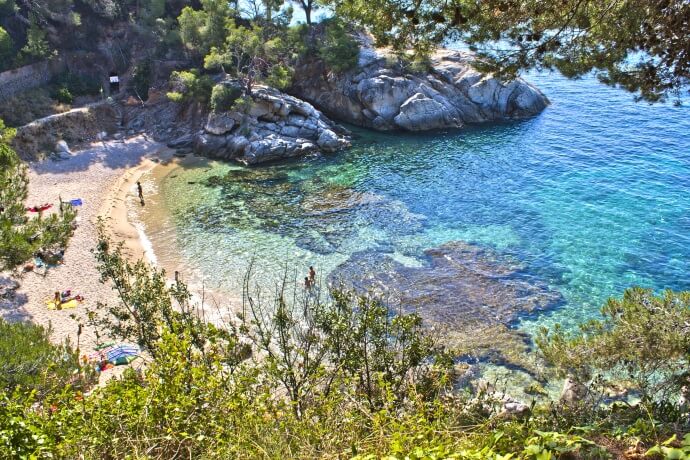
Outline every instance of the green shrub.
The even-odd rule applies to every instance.
[[[284,65],[277,64],[272,67],[268,76],[266,79],[266,83],[270,86],[274,87],[278,89],[284,89],[290,86],[292,81],[293,75],[292,70],[288,67]]]
[[[8,392],[0,390],[0,458],[7,459],[43,459],[52,458],[55,447],[52,437],[45,432],[44,426],[47,421],[46,417],[31,408],[36,402],[33,394],[26,394],[18,391]]]
[[[0,319],[0,389],[10,393],[18,389],[25,391],[35,391],[40,397],[69,385],[82,388],[89,380],[80,378],[79,358],[76,351],[68,344],[58,346],[50,342],[50,331],[40,326],[24,322],[10,323]]]
[[[50,56],[52,51],[51,47],[46,38],[47,32],[41,28],[36,17],[32,14],[30,17],[30,23],[29,28],[27,31],[27,41],[21,52],[23,59],[26,63],[39,59],[44,59]]]
[[[14,56],[14,45],[12,40],[10,36],[4,28],[0,27],[0,71],[10,68],[12,60]]]
[[[358,61],[359,51],[359,44],[347,31],[343,24],[336,20],[332,20],[327,23],[323,40],[318,49],[319,55],[323,60],[327,67],[337,73],[345,72],[356,67]]]
[[[184,95],[181,93],[176,91],[166,92],[166,97],[171,101],[177,103],[182,103],[184,99]]]
[[[651,289],[631,288],[626,291],[621,299],[609,299],[602,309],[602,319],[589,321],[580,326],[580,333],[570,334],[557,326],[551,330],[542,329],[536,340],[541,352],[548,362],[556,366],[562,375],[570,374],[584,384],[591,380],[603,385],[625,380],[631,389],[638,391],[644,401],[672,401],[679,397],[690,378],[690,332],[690,292],[677,292],[667,291],[657,297]]]
[[[4,122],[0,119],[0,200],[4,209],[0,214],[0,270],[12,269],[28,260],[41,248],[45,251],[56,251],[64,248],[73,232],[72,223],[77,215],[72,209],[67,209],[63,214],[53,213],[45,216],[27,217],[25,202],[28,196],[28,180],[27,167],[19,158],[15,151],[9,145],[17,131],[5,127]]]
[[[170,77],[170,84],[172,91],[168,93],[168,98],[175,102],[181,102],[190,103],[194,102],[204,104],[208,103],[212,92],[213,82],[207,75],[200,75],[199,70],[194,69],[186,71],[173,71]]]
[[[67,104],[71,104],[73,101],[73,97],[71,93],[68,88],[64,87],[60,87],[57,91],[55,95],[55,99],[62,103]]]
[[[242,89],[236,86],[222,84],[218,84],[213,87],[210,100],[210,106],[212,110],[218,112],[230,110],[235,102],[242,94]]]
[[[101,90],[101,83],[99,79],[93,76],[87,74],[68,72],[66,72],[59,75],[54,79],[54,83],[59,88],[65,88],[73,96],[89,96],[98,95]]]

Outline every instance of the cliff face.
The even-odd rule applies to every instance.
[[[468,53],[445,49],[438,50],[431,58],[431,70],[426,74],[410,73],[398,67],[389,65],[390,57],[385,50],[379,50],[365,44],[360,51],[358,66],[354,69],[339,75],[327,74],[321,62],[313,61],[305,63],[297,68],[295,82],[290,92],[300,98],[307,100],[333,118],[359,126],[383,131],[390,130],[424,131],[434,129],[459,127],[466,123],[477,123],[530,117],[539,113],[549,104],[548,100],[537,88],[521,79],[503,83],[491,75],[483,74],[472,67],[473,56]]]

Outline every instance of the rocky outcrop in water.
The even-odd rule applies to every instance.
[[[548,308],[560,301],[560,296],[543,285],[530,280],[523,273],[523,267],[510,259],[475,245],[457,241],[424,251],[430,263],[422,267],[407,267],[386,256],[374,254],[358,254],[339,267],[332,280],[347,279],[357,290],[378,292],[385,298],[393,299],[409,311],[417,311],[428,320],[437,323],[462,327],[480,324],[506,324],[516,319],[519,314]]]
[[[466,123],[475,123],[531,117],[541,112],[548,104],[548,100],[537,88],[521,79],[505,82],[499,80],[491,75],[483,74],[471,66],[475,56],[469,53],[445,49],[438,50],[431,56],[431,69],[426,73],[413,73],[397,65],[390,65],[393,56],[387,51],[373,48],[364,38],[357,68],[345,73],[336,75],[327,73],[321,61],[310,61],[297,68],[295,81],[291,93],[310,102],[333,118],[360,126],[384,131],[395,130],[421,131],[444,128],[457,128]]]
[[[526,274],[525,267],[511,259],[479,246],[458,241],[425,251],[429,264],[419,267],[406,266],[381,253],[357,253],[335,271],[329,281],[335,284],[345,281],[346,286],[361,292],[369,292],[388,301],[391,306],[420,314],[427,324],[439,333],[447,345],[471,361],[484,360],[519,368],[533,375],[538,374],[537,367],[528,354],[529,338],[509,326],[519,315],[556,306],[562,301],[561,295]]]
[[[253,164],[299,156],[314,152],[334,152],[350,145],[343,128],[339,127],[308,103],[268,87],[257,87],[252,95],[253,103],[247,113],[233,112],[210,113],[203,130],[193,138],[193,147],[196,152],[208,157],[239,161],[246,164]]]

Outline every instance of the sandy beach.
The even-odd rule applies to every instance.
[[[163,145],[152,141],[142,135],[127,140],[99,142],[60,161],[49,160],[29,165],[30,182],[28,204],[53,203],[53,208],[46,212],[57,212],[60,195],[64,201],[81,198],[84,204],[78,208],[78,226],[65,252],[63,264],[53,268],[24,273],[17,281],[22,285],[17,292],[16,301],[2,306],[0,313],[4,319],[30,321],[52,328],[52,339],[58,343],[68,338],[75,346],[77,342],[78,319],[98,301],[109,303],[116,301],[116,296],[110,287],[101,283],[92,251],[96,244],[96,224],[99,216],[106,218],[114,240],[123,241],[128,255],[132,260],[152,256],[140,239],[140,231],[128,221],[127,199],[130,194],[136,196],[136,180],[160,162],[170,160],[174,152]],[[86,299],[77,308],[58,311],[47,310],[45,302],[54,292],[67,290],[83,295]],[[85,327],[79,339],[80,349],[87,353],[97,342],[95,331]]]

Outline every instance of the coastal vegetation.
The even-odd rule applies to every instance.
[[[223,320],[211,322],[204,319],[208,312],[181,281],[166,284],[164,271],[124,259],[121,246],[111,241],[101,226],[98,247],[94,250],[103,280],[119,292],[119,303],[100,306],[87,316],[104,334],[137,342],[147,350],[146,366],[85,392],[93,377],[88,365],[81,365],[71,345],[53,346],[39,326],[2,324],[0,343],[3,365],[26,371],[4,376],[0,409],[0,453],[6,458],[303,458],[326,457],[367,459],[374,458],[540,459],[557,458],[686,458],[690,447],[687,403],[683,395],[687,381],[687,327],[690,293],[666,293],[659,297],[647,290],[633,289],[603,307],[603,319],[586,324],[582,333],[566,337],[556,329],[539,340],[541,355],[560,372],[577,374],[582,393],[550,403],[548,398],[536,399],[528,406],[513,411],[500,390],[487,385],[474,391],[454,389],[453,354],[434,340],[416,315],[395,313],[377,299],[335,288],[322,295],[294,293],[285,286],[264,297],[252,288],[251,272],[246,275],[243,312],[235,317],[222,306],[211,306]],[[610,386],[614,383],[632,392],[624,397],[611,397]],[[620,347],[631,340],[637,347]],[[664,392],[649,391],[653,373],[653,388]]]
[[[96,368],[79,342],[53,343],[50,327],[0,319],[0,459],[352,458],[504,460],[690,458],[690,292],[658,291],[633,287],[604,303],[598,316],[571,332],[559,326],[544,328],[535,336],[528,401],[518,401],[496,382],[472,380],[464,374],[472,352],[504,334],[511,339],[502,354],[524,354],[532,346],[509,332],[507,324],[518,314],[506,306],[515,289],[523,296],[531,290],[507,269],[454,271],[463,281],[490,278],[499,271],[509,282],[464,287],[494,299],[491,327],[459,330],[469,337],[461,349],[443,341],[417,311],[425,298],[415,305],[400,304],[342,282],[304,288],[287,274],[271,291],[254,282],[254,265],[243,280],[241,310],[208,302],[179,279],[170,280],[164,269],[128,258],[124,244],[113,240],[106,221],[99,221],[92,250],[101,283],[113,288],[117,300],[95,299],[71,318],[94,331],[98,347],[113,339],[137,344],[142,351],[139,368],[129,367],[120,376],[98,383]],[[342,145],[313,106],[276,90],[293,90],[303,68],[317,68],[320,81],[330,82],[358,65],[361,41],[370,33],[377,45],[390,47],[391,69],[421,80],[436,46],[448,39],[463,39],[479,57],[475,65],[511,80],[526,68],[556,69],[573,79],[594,70],[605,83],[619,85],[652,102],[682,92],[690,67],[687,42],[689,3],[679,0],[626,2],[499,0],[472,2],[461,0],[379,0],[222,1],[0,0],[0,71],[75,51],[97,52],[103,29],[122,39],[108,39],[113,68],[128,77],[128,110],[145,106],[154,93],[177,111],[203,114],[204,139],[219,142],[221,151],[249,132],[245,118],[224,116],[230,111],[246,115],[264,103],[262,116],[303,142],[308,131],[315,143]],[[10,145],[17,131],[0,121],[0,271],[14,271],[37,256],[50,259],[66,248],[76,226],[76,213],[69,204],[45,215],[40,203],[28,203],[28,169]],[[207,178],[206,185],[231,189],[233,198],[224,203],[234,228],[267,222],[294,236],[303,236],[302,213],[346,215],[363,198],[345,186],[335,184],[329,194],[312,193],[304,202],[280,200],[295,188],[268,175],[245,172]],[[43,107],[48,99],[67,107],[83,96],[99,99],[105,92],[103,78],[71,69],[56,76],[42,93],[27,95]],[[386,219],[411,229],[397,206],[386,211],[378,198],[364,197],[377,208],[370,219]],[[22,125],[36,114],[13,100],[0,109],[13,117],[8,125]],[[400,98],[424,112],[441,111],[429,97]],[[404,270],[409,277],[433,287],[424,267]],[[459,242],[437,250],[437,260],[452,260],[444,250],[472,251]],[[550,380],[566,380],[560,397],[545,389]],[[327,218],[311,229],[337,237]],[[293,23],[294,7],[302,8],[306,23]],[[402,117],[411,131],[437,125],[421,125]],[[487,302],[480,302],[473,315],[486,316]],[[358,238],[355,231],[339,236],[342,240]],[[161,61],[176,64],[160,73]],[[279,183],[269,196],[265,183]],[[215,204],[207,213],[218,221]],[[325,11],[327,18],[314,18],[315,11]]]

